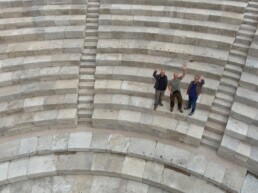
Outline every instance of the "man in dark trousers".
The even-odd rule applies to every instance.
[[[162,68],[160,71],[160,74],[157,74],[158,69],[156,69],[153,74],[154,79],[155,77],[156,82],[154,87],[155,89],[155,96],[154,109],[155,111],[158,105],[163,106],[162,101],[162,99],[164,95],[164,93],[167,87],[167,75],[166,77],[165,72]]]
[[[204,78],[203,76],[195,75],[194,79],[190,84],[187,91],[187,95],[189,96],[188,106],[183,109],[187,110],[191,109],[191,113],[190,111],[189,116],[192,116],[194,114],[196,107],[196,102],[198,98],[202,91],[202,87],[205,83]]]
[[[170,92],[170,111],[173,112],[174,105],[174,101],[176,97],[177,98],[178,104],[178,109],[182,114],[183,112],[182,107],[182,103],[183,101],[180,89],[181,80],[185,77],[186,73],[186,64],[184,64],[183,67],[183,73],[180,77],[177,71],[173,75],[173,79],[170,80],[168,88]]]

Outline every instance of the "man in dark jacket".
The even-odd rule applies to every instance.
[[[187,95],[189,96],[188,106],[183,109],[187,110],[191,109],[191,113],[190,111],[189,116],[192,116],[194,114],[196,107],[196,102],[198,98],[202,91],[202,87],[204,84],[205,83],[204,78],[203,76],[196,75],[194,78],[194,79],[190,84],[187,91]]]
[[[155,90],[155,96],[154,109],[155,111],[158,105],[163,106],[162,101],[162,99],[164,95],[165,89],[166,91],[168,81],[167,80],[167,75],[166,77],[165,72],[162,68],[160,71],[160,74],[157,74],[158,69],[156,69],[153,74],[153,78],[154,77],[156,81],[154,86]]]

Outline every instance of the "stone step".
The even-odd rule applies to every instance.
[[[236,36],[235,42],[238,43],[240,43],[250,46],[252,41],[252,38],[248,37],[240,36]]]
[[[91,13],[99,13],[99,7],[88,7],[87,11],[87,15]]]
[[[89,23],[87,24],[86,25],[86,29],[94,29],[94,30],[98,29],[98,25],[99,27],[98,23]]]
[[[216,106],[212,106],[211,109],[212,114],[213,113],[217,113],[217,114],[225,116],[229,116],[230,110],[228,109],[223,108]]]
[[[85,36],[97,36],[98,34],[98,30],[94,29],[86,29],[85,32]]]
[[[88,44],[90,42],[97,42],[98,41],[98,37],[96,36],[89,36],[85,37],[84,41],[85,39],[85,44]]]
[[[203,134],[203,138],[219,144],[220,144],[220,143],[222,139],[222,135],[217,134],[207,130],[204,130]]]
[[[95,7],[99,8],[100,4],[100,2],[88,2],[88,7]]]
[[[237,33],[238,36],[242,36],[250,38],[253,38],[254,36],[254,32],[247,30],[240,29]]]
[[[94,97],[92,96],[79,96],[78,98],[78,102],[81,104],[82,103],[86,104],[91,103],[93,103]]]
[[[246,11],[244,12],[251,13],[258,14],[258,10],[256,8],[252,7],[246,7]]]
[[[91,118],[92,116],[93,111],[91,110],[79,110],[77,116],[78,114],[78,118]]]
[[[216,94],[216,99],[218,99],[225,102],[230,103],[234,102],[233,101],[233,97],[229,95],[218,92]]]
[[[257,20],[256,19],[244,18],[243,21],[244,24],[247,24],[252,26],[256,26],[257,24]]]
[[[79,84],[79,88],[82,89],[94,89],[94,82],[80,82]]]
[[[79,96],[94,96],[94,89],[79,89]]]
[[[238,87],[238,81],[226,78],[222,78],[221,80],[221,84],[224,85],[229,86]]]
[[[98,20],[99,16],[99,13],[89,13],[88,15],[87,13],[87,18],[92,19],[96,19],[91,21],[93,22],[94,20],[94,23],[98,23],[95,21]]]
[[[78,124],[89,124],[92,128],[92,119],[90,118],[78,118]]]
[[[95,18],[91,18],[87,17],[86,19],[86,23],[98,23],[98,18],[93,17]]]
[[[232,49],[239,50],[239,51],[248,52],[249,48],[249,46],[245,44],[239,43],[235,43],[232,45]]]
[[[82,62],[85,63],[94,63],[96,59],[96,56],[94,56],[88,55],[90,56],[86,55],[88,56],[83,55],[81,59]]]
[[[90,82],[95,81],[95,75],[80,75],[79,79],[80,77],[80,82]]]
[[[257,19],[258,17],[258,13],[250,13],[248,12],[244,14],[244,18],[253,19]]]
[[[239,29],[241,29],[253,32],[255,33],[256,29],[256,27],[245,24],[241,24]]]
[[[216,99],[215,97],[213,104],[215,106],[223,108],[227,110],[231,110],[230,109],[232,105],[231,103],[226,102],[219,99]]]
[[[257,9],[258,7],[258,2],[252,1],[248,3],[248,7],[252,7]]]
[[[232,64],[226,64],[225,67],[226,72],[227,71],[241,75],[243,69],[241,69],[243,68]]]
[[[220,84],[218,90],[219,92],[229,95],[233,97],[234,96],[236,92],[236,88],[234,87],[223,85]]]
[[[220,135],[223,135],[225,128],[226,127],[222,125],[214,122],[212,121],[208,121],[205,127],[205,130],[208,130],[212,132],[216,133]]]
[[[95,61],[93,62],[84,62],[82,61],[80,65],[81,68],[95,68],[96,66]]]
[[[84,49],[83,54],[83,55],[90,56],[96,56],[96,49]]]
[[[245,58],[247,57],[247,53],[242,51],[236,50],[232,50],[234,49],[230,50],[230,55],[233,56]]]
[[[208,119],[210,121],[214,122],[218,124],[222,124],[220,125],[226,126],[228,119],[227,117],[214,113],[210,113]]]
[[[95,68],[81,68],[80,71],[80,75],[85,75],[86,74],[91,75],[95,75]]]
[[[97,42],[85,42],[84,47],[86,49],[96,49],[97,47]]]
[[[81,103],[82,104],[78,104],[78,110],[93,110],[94,106],[93,108],[93,104],[87,103],[89,104],[85,104]]]
[[[232,79],[238,81],[240,79],[241,73],[237,73],[225,70],[222,76],[222,77]]]
[[[201,141],[201,145],[203,145],[215,150],[217,150],[219,147],[219,143],[214,142],[203,138]]]
[[[246,59],[245,58],[233,56],[229,54],[227,63],[230,64],[231,64],[241,67],[241,68],[245,66]]]

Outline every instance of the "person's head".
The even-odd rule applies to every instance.
[[[161,69],[160,74],[162,77],[166,74],[165,73],[164,69]]]
[[[175,78],[173,79],[178,79],[179,75],[178,72],[174,72],[173,77]]]
[[[194,78],[194,82],[196,83],[200,80],[200,76],[199,75],[195,75]]]

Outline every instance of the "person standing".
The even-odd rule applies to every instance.
[[[182,114],[183,112],[182,107],[182,103],[183,101],[180,89],[181,80],[185,77],[186,73],[186,64],[184,64],[183,67],[183,73],[180,77],[177,71],[173,75],[173,79],[170,80],[168,88],[170,92],[170,111],[173,112],[175,98],[177,99],[178,105],[178,109]]]
[[[190,82],[187,92],[188,97],[189,95],[188,106],[183,109],[188,110],[192,109],[191,110],[191,112],[187,115],[192,116],[194,114],[196,107],[196,102],[198,98],[202,91],[202,87],[205,83],[203,75],[199,76],[200,75],[195,75],[194,80]]]
[[[154,86],[155,90],[155,95],[154,110],[156,110],[158,105],[163,106],[162,101],[164,94],[165,91],[167,87],[168,80],[167,79],[167,75],[166,77],[165,72],[163,69],[160,70],[160,74],[157,74],[158,69],[156,69],[153,74],[153,78],[154,77],[156,81]]]

